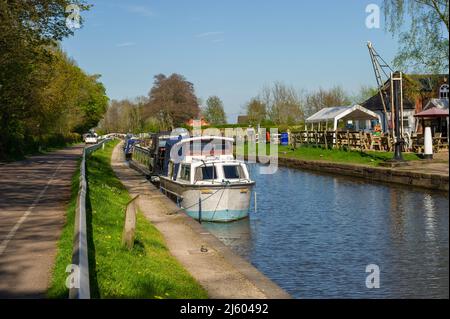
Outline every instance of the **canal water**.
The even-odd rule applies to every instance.
[[[295,298],[449,298],[449,199],[447,194],[398,186],[368,183],[364,181],[285,168],[281,168],[273,175],[260,175],[258,164],[250,164],[249,168],[252,178],[256,180],[257,212],[252,205],[249,219],[226,224],[202,223],[206,228],[237,253],[246,259]],[[380,272],[380,287],[371,289],[366,288],[366,267],[371,264],[378,265]]]

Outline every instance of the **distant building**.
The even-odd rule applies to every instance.
[[[249,123],[249,117],[246,115],[239,115],[237,119],[237,124],[246,125]]]
[[[420,113],[427,104],[433,99],[449,99],[449,91],[448,74],[427,75],[411,74],[412,75],[403,74],[403,125],[404,131],[410,133],[418,131],[420,132],[422,128],[418,124],[418,119],[413,115]],[[381,99],[379,93],[360,104],[364,107],[380,115],[383,131],[388,131],[390,126],[389,120],[385,116]],[[388,103],[390,100],[390,81],[388,80],[384,85],[387,95]],[[389,110],[389,103],[386,108]],[[390,111],[387,116],[390,117]]]
[[[431,128],[433,135],[436,133],[441,133],[441,137],[449,137],[449,102],[448,98],[441,98],[439,99],[431,99],[423,109],[423,111],[415,115],[416,119],[421,122],[420,131],[424,131],[426,126],[432,127]]]

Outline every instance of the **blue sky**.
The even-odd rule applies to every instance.
[[[170,74],[175,72],[183,75],[194,84],[197,96],[204,100],[211,95],[217,95],[223,100],[229,120],[233,122],[242,110],[242,106],[252,97],[257,95],[263,86],[279,80],[300,89],[311,90],[339,85],[351,93],[356,93],[361,85],[374,85],[375,81],[366,45],[367,40],[372,41],[377,49],[387,61],[391,62],[397,50],[397,42],[384,29],[382,24],[380,29],[368,29],[365,24],[366,16],[365,8],[369,3],[381,4],[379,0],[325,0],[321,1],[289,0],[134,0],[127,1],[110,0],[90,0],[95,6],[85,14],[85,25],[72,37],[64,40],[63,47],[87,73],[99,73],[111,99],[131,98],[148,94],[153,82],[153,76],[159,73]]]

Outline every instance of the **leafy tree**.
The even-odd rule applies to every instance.
[[[76,131],[80,133],[86,132],[90,129],[95,127],[103,116],[106,111],[109,99],[106,95],[106,90],[103,84],[97,81],[101,77],[98,75],[93,75],[89,76],[85,75],[83,83],[82,82],[81,93],[83,95],[79,102],[80,104],[79,106],[82,112],[82,122],[76,127]]]
[[[88,75],[76,65],[74,61],[67,57],[58,46],[58,41],[73,34],[73,30],[66,26],[66,6],[77,4],[81,12],[87,10],[91,7],[81,0],[72,1],[66,0],[36,0],[32,1],[14,0],[0,0],[0,159],[19,156],[34,150],[46,141],[60,140],[78,128],[80,133],[96,125],[105,110],[108,101],[103,86],[98,80],[99,76]]]
[[[260,100],[256,98],[253,98],[246,104],[245,109],[246,113],[248,117],[249,124],[254,125],[258,124],[262,124],[267,118],[267,109],[266,104],[265,104]]]
[[[192,83],[187,81],[184,76],[177,74],[173,74],[167,77],[163,74],[159,74],[154,77],[155,81],[153,86],[150,91],[149,96],[149,102],[144,109],[145,118],[153,117],[159,120],[162,129],[170,129],[181,126],[190,119],[199,115],[200,111],[197,98],[194,91],[194,87]]]
[[[400,39],[400,48],[398,53],[394,60],[394,64],[396,68],[418,72],[433,73],[448,72],[449,64],[449,0],[384,0],[384,8],[387,24],[387,30],[394,34],[398,34]]]
[[[203,116],[205,117],[206,121],[213,125],[217,125],[226,124],[226,117],[223,105],[223,103],[219,97],[215,96],[212,96],[207,99],[206,104],[206,105],[202,111]]]

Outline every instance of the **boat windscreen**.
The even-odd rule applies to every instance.
[[[224,173],[224,177],[227,179],[241,179],[245,178],[244,173],[241,166],[239,165],[224,165],[223,167]]]
[[[217,175],[216,172],[216,168],[213,166],[204,166],[200,167],[197,167],[195,173],[195,180],[198,181],[207,180],[211,180],[215,179]]]

